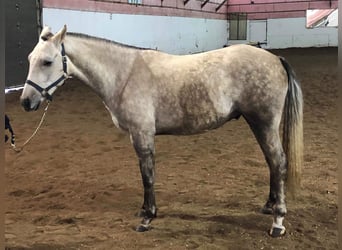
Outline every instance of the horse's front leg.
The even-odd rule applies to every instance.
[[[134,147],[137,155],[139,159],[139,164],[143,183],[144,189],[144,200],[143,204],[142,209],[138,215],[143,218],[140,225],[135,230],[139,232],[143,232],[149,230],[151,221],[156,217],[157,213],[155,198],[154,186],[155,178],[155,166],[154,152],[155,154],[154,145],[154,134],[141,132],[137,133],[133,133],[131,134]]]

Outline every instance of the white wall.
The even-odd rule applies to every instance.
[[[272,49],[295,47],[315,47],[338,46],[338,29],[334,27],[330,27],[310,29],[306,29],[306,18],[286,18],[262,20],[249,20],[247,24],[247,40],[243,41],[235,41],[229,40],[229,44],[262,42],[267,41],[267,45],[263,45],[262,47]]]
[[[338,44],[338,29],[333,27],[318,28],[310,29],[306,29],[306,18],[304,17],[302,18],[271,19],[268,20],[268,35],[267,39],[269,48],[274,48],[301,47],[314,47],[337,46]]]
[[[115,14],[96,12],[78,11],[57,9],[43,8],[43,24],[51,27],[53,32],[57,32],[66,23],[69,31],[83,33],[112,40],[123,43],[140,47],[151,48],[174,54],[188,54],[220,48],[227,44],[228,34],[228,24],[226,20],[222,20],[165,16],[135,15],[119,14]]]
[[[195,53],[220,48],[227,44],[228,36],[228,22],[224,20],[162,16],[117,14],[44,8],[43,11],[43,24],[51,27],[56,32],[66,23],[68,27],[68,31],[84,33],[113,40],[119,42],[140,47],[152,48],[174,54],[184,54]],[[261,47],[272,49],[294,47],[313,47],[338,46],[338,29],[333,27],[309,29],[305,27],[306,20],[304,16],[303,18],[286,18],[262,20],[248,20],[247,40],[243,41],[235,41],[229,40],[228,44],[262,42],[266,41],[268,44]]]

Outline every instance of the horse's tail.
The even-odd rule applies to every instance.
[[[285,153],[287,157],[287,187],[290,192],[293,196],[296,194],[296,187],[300,187],[301,174],[301,170],[303,163],[303,100],[301,87],[292,68],[289,64],[284,58],[280,57],[281,62],[287,73],[288,79],[288,89],[285,101],[284,111],[283,138],[283,145]]]

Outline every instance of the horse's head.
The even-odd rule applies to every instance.
[[[50,101],[52,97],[52,94],[58,86],[62,85],[67,76],[66,61],[63,42],[66,32],[66,25],[59,32],[54,35],[49,27],[44,27],[40,35],[38,43],[28,57],[29,63],[29,71],[20,100],[23,107],[27,111],[38,110],[40,103],[46,99]]]

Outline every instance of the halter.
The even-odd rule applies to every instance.
[[[64,74],[59,78],[55,81],[45,88],[43,88],[34,82],[28,79],[27,78],[26,83],[33,87],[45,98],[49,101],[52,101],[52,96],[47,92],[54,87],[57,87],[58,84],[64,80],[68,78],[67,69],[67,60],[64,47],[64,45],[62,42],[61,47],[62,47],[61,51],[63,67]]]

